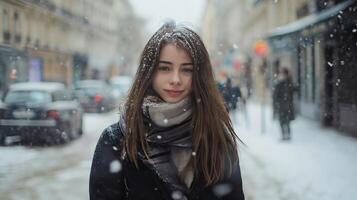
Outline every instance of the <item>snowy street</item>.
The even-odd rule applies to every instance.
[[[236,115],[239,122],[234,125],[246,146],[240,145],[240,161],[246,198],[248,200],[336,200],[352,200],[357,194],[357,184],[356,180],[357,176],[357,139],[344,135],[333,130],[320,128],[318,123],[299,117],[292,123],[292,141],[280,141],[280,130],[277,121],[272,121],[270,108],[266,107],[265,112],[265,133],[261,134],[261,107],[257,104],[250,103],[247,108],[249,123],[248,125],[240,112]],[[117,119],[116,111],[104,114],[85,114],[85,131],[82,137],[64,146],[58,147],[36,148],[29,148],[18,146],[0,147],[0,200],[27,200],[64,199],[69,200],[88,199],[88,183],[91,161],[96,142],[102,130]]]
[[[261,133],[261,106],[257,104],[248,104],[248,113],[250,121],[248,128],[240,112],[237,119],[242,122],[236,125],[239,136],[248,147],[241,146],[241,152],[240,150],[242,172],[246,196],[246,200],[276,200],[280,199],[299,200],[332,200],[336,199],[343,200],[353,200],[357,195],[357,162],[356,158],[357,152],[357,139],[342,134],[330,129],[321,128],[318,123],[305,118],[299,117],[292,123],[292,141],[281,141],[279,121],[272,121],[272,114],[270,109],[266,107],[265,114],[265,132]]]
[[[357,0],[194,0],[153,1],[131,0],[0,0],[0,200],[82,200],[103,198],[118,199],[177,200],[251,200],[357,200]]]
[[[113,111],[109,113],[99,114],[86,114],[84,118],[84,132],[82,137],[63,146],[56,147],[30,148],[20,146],[0,147],[0,200],[46,200],[50,199],[57,200],[70,200],[89,199],[88,190],[88,185],[91,162],[96,143],[103,129],[107,126],[115,122],[117,115],[117,111]]]

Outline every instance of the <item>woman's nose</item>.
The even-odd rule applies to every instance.
[[[179,72],[174,71],[172,74],[172,76],[170,78],[170,84],[175,85],[179,85],[181,84],[181,80]]]

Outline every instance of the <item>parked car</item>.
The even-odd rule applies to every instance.
[[[132,77],[128,76],[113,76],[109,81],[110,84],[112,88],[112,93],[117,100],[120,101],[125,97],[131,85],[133,80]]]
[[[77,82],[75,88],[75,94],[76,96],[79,100],[85,112],[105,112],[110,111],[114,109],[116,104],[116,100],[111,92],[110,87],[105,81],[97,80],[83,80]]]
[[[61,144],[73,139],[78,138],[82,133],[83,111],[78,101],[74,98],[70,91],[66,89],[65,85],[61,83],[47,82],[28,82],[24,83],[18,83],[11,85],[9,89],[5,94],[0,105],[0,143],[5,144],[16,142],[23,144]]]

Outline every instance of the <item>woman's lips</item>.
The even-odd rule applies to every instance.
[[[163,90],[171,97],[176,97],[180,96],[183,92],[183,90]]]

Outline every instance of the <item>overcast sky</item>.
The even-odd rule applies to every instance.
[[[136,14],[142,17],[147,23],[147,29],[151,34],[157,30],[161,26],[165,20],[169,19],[173,19],[177,21],[177,22],[181,22],[192,26],[196,29],[200,28],[201,18],[202,13],[205,6],[205,0],[129,0],[132,4],[134,8]]]

